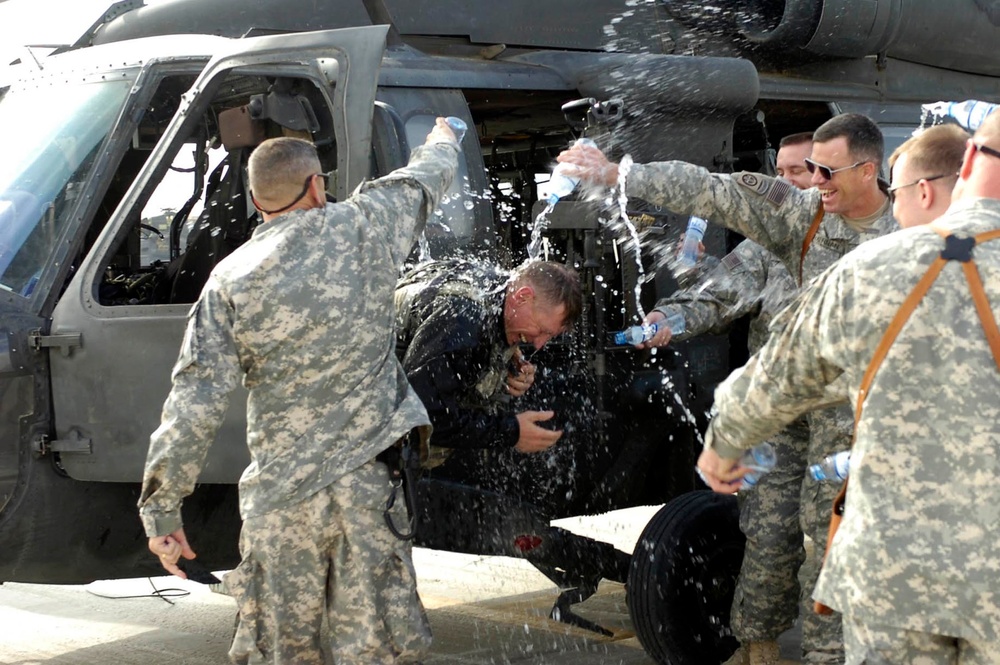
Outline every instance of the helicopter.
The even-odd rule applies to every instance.
[[[0,81],[0,340],[0,538],[0,582],[75,583],[157,573],[135,510],[150,434],[157,426],[189,310],[213,267],[249,237],[258,220],[247,193],[245,163],[254,146],[271,136],[299,136],[315,143],[334,199],[344,201],[361,182],[402,166],[439,116],[457,116],[468,124],[457,179],[426,239],[434,258],[469,257],[510,268],[524,260],[535,219],[544,206],[539,188],[559,151],[577,138],[589,137],[608,153],[642,162],[681,159],[717,171],[774,171],[775,145],[783,135],[812,130],[837,113],[862,112],[879,122],[890,151],[919,125],[921,103],[942,99],[1000,100],[1000,60],[978,47],[996,36],[999,15],[983,0],[949,3],[856,0],[720,1],[613,0],[528,2],[373,0],[261,1],[218,0],[116,1],[76,42],[7,68]],[[693,470],[715,385],[746,358],[741,332],[699,337],[653,354],[611,344],[607,333],[627,327],[679,284],[663,255],[675,245],[686,218],[634,200],[626,206],[638,234],[628,232],[617,205],[571,196],[554,206],[545,231],[546,256],[578,268],[586,297],[580,323],[533,357],[541,370],[531,405],[566,413],[566,434],[550,454],[466,459],[454,473],[427,474],[416,484],[417,545],[438,549],[525,558],[560,585],[552,616],[600,632],[605,629],[572,611],[603,579],[626,583],[630,614],[640,642],[658,663],[721,663],[738,646],[728,630],[728,612],[744,546],[734,499],[703,490]],[[244,394],[236,394],[183,515],[203,564],[219,571],[239,562],[236,483],[247,463]],[[661,503],[633,553],[551,526],[551,519]],[[708,253],[722,256],[740,238],[712,225],[703,239]]]

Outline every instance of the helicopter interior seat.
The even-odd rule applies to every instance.
[[[250,119],[245,106],[219,113],[219,133],[227,154],[209,176],[205,188],[204,206],[188,237],[185,250],[168,269],[170,280],[169,303],[193,303],[198,297],[212,269],[222,260],[248,239],[259,221],[256,211],[249,215],[249,199],[246,166],[250,153],[265,137],[263,123]]]

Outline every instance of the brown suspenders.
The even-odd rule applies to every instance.
[[[980,234],[972,238],[960,238],[932,224],[930,228],[945,239],[945,248],[933,262],[902,304],[881,339],[867,368],[860,386],[855,414],[854,433],[855,437],[870,386],[881,364],[895,340],[916,307],[928,291],[948,261],[957,260],[961,262],[979,318],[998,369],[1000,372],[1000,330],[994,317],[977,268],[972,257],[972,249],[978,244],[1000,237],[1000,229]],[[830,546],[842,520],[848,482],[845,481],[833,503],[824,560],[829,552]],[[814,610],[820,614],[831,614],[832,610],[818,601],[814,603]]]
[[[825,214],[825,210],[822,201],[821,201],[817,212],[813,219],[805,237],[801,251],[800,258],[800,264],[798,274],[798,286],[802,287],[803,279],[803,270],[805,257],[812,242],[819,228]]]

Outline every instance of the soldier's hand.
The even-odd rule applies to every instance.
[[[535,423],[550,420],[554,415],[554,411],[526,411],[516,415],[520,430],[520,435],[514,449],[522,453],[536,453],[546,450],[556,443],[563,434],[562,430],[552,430],[541,427]]]
[[[593,185],[603,185],[610,188],[617,184],[619,175],[617,163],[610,162],[600,149],[593,146],[583,145],[577,143],[560,153],[557,157],[557,161],[569,165],[565,170],[566,175],[579,178],[582,182]]]
[[[731,494],[739,489],[743,476],[751,470],[740,465],[738,459],[721,458],[713,449],[704,449],[698,459],[697,468],[702,479],[712,489],[717,492]]]
[[[453,131],[446,121],[444,117],[436,117],[435,124],[425,141],[428,145],[436,143],[449,142],[457,144],[457,138]]]
[[[183,579],[187,579],[187,575],[178,567],[177,563],[182,555],[186,559],[193,559],[197,556],[188,543],[184,530],[181,528],[168,535],[162,536],[150,537],[148,545],[150,551],[157,556],[166,571]]]
[[[636,345],[636,348],[642,349],[666,346],[672,338],[672,330],[664,324],[656,333],[653,338],[645,342]],[[643,324],[646,325],[661,322],[666,318],[664,314],[658,311],[652,311],[643,319]]]
[[[513,396],[518,397],[523,395],[534,383],[536,367],[525,359],[519,348],[515,348],[512,360],[513,370],[508,373],[507,380],[507,391]]]

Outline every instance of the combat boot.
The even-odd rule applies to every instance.
[[[778,642],[774,641],[754,641],[747,644],[748,657],[747,665],[776,665],[779,661],[780,655]]]

